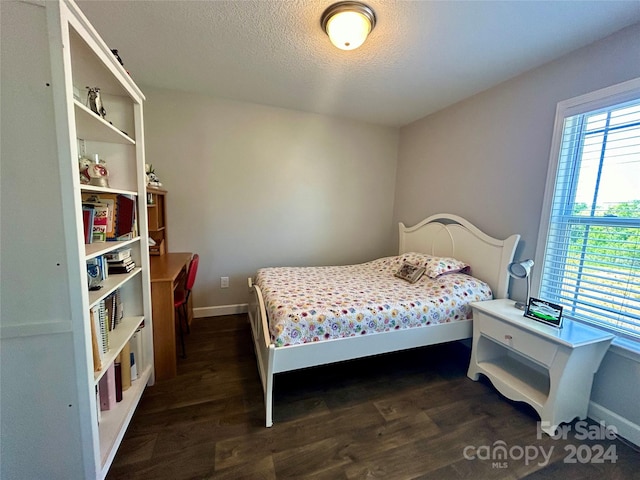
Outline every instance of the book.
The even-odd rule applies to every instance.
[[[104,299],[106,312],[105,316],[109,331],[115,330],[116,324],[116,295],[114,291]]]
[[[100,358],[100,370],[103,366],[102,361],[109,348],[104,344],[105,338],[104,334],[102,333],[103,327],[100,323],[100,308],[99,304],[93,306],[90,310],[90,317],[93,322],[92,333],[95,331],[96,342],[98,350],[98,354]]]
[[[116,207],[117,195],[113,194],[101,194],[99,198],[102,203],[106,205],[108,210],[107,214],[106,231],[106,241],[115,240],[116,234],[116,214],[117,216]]]
[[[138,376],[137,371],[137,366],[135,357],[135,353],[132,351],[130,351],[130,369],[131,381],[133,381],[137,380]]]
[[[111,363],[103,375],[99,382],[100,402],[100,409],[103,411],[112,409],[116,405],[115,371],[115,367],[114,363]]]
[[[96,411],[97,421],[99,425],[101,421],[101,406],[99,388],[99,384],[95,386],[96,406]]]
[[[112,263],[114,262],[118,262],[126,260],[127,258],[131,258],[131,248],[123,248],[115,251],[110,252],[105,255],[108,262]]]
[[[87,276],[88,286],[89,290],[97,290],[101,288],[103,280],[103,275],[101,271],[98,258],[96,257],[86,261],[87,269]]]
[[[121,292],[119,288],[115,293],[116,301],[116,325],[119,325],[124,317],[124,310],[123,306]]]
[[[134,380],[138,378],[138,374],[142,372],[142,366],[144,363],[142,356],[143,355],[142,346],[141,331],[137,330],[132,337],[129,343],[131,358],[131,379]]]
[[[103,281],[107,279],[108,277],[108,272],[107,263],[105,258],[103,254],[99,256],[94,258],[99,266],[100,270],[101,280]]]
[[[96,203],[94,206],[94,219],[92,233],[92,243],[101,242],[105,242],[107,239],[108,208],[107,204],[100,204]]]
[[[131,384],[131,353],[129,343],[126,343],[123,348],[120,355],[121,357],[121,372],[122,386],[122,390],[125,391],[130,388]]]
[[[111,325],[111,330],[114,330],[116,328],[117,324],[116,319],[117,321],[117,304],[116,299],[117,301],[116,293],[114,292],[110,295],[111,309],[111,315],[110,319]]]
[[[104,299],[99,302],[98,314],[99,322],[100,334],[102,338],[102,342],[103,352],[106,354],[109,350],[109,328],[107,320],[106,311],[106,303]]]
[[[92,243],[93,236],[92,238],[94,215],[94,210],[92,205],[82,205],[83,220],[84,243],[88,244]]]
[[[119,265],[109,264],[109,273],[114,274],[130,273],[135,267],[135,262],[134,264],[133,262],[125,265]]]
[[[109,267],[124,267],[133,264],[135,265],[134,259],[130,256],[126,258],[121,260],[116,261],[116,260],[108,262]]]
[[[102,368],[102,361],[103,355],[101,347],[99,343],[99,339],[97,334],[96,321],[94,313],[94,307],[90,311],[90,326],[92,341],[92,352],[94,367],[94,372],[100,371]]]
[[[121,237],[130,234],[134,231],[136,202],[134,198],[130,198],[129,196],[120,194],[118,197],[117,211],[118,213],[116,221],[116,237]]]
[[[115,398],[116,402],[121,402],[123,398],[122,381],[121,356],[119,353],[114,361],[114,371],[115,393]]]
[[[116,240],[116,232],[117,218],[118,200],[119,194],[103,193],[98,194],[90,193],[86,193],[82,195],[83,205],[99,206],[106,207],[105,224],[104,233],[105,241],[111,241]]]

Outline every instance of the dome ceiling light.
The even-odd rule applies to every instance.
[[[369,34],[375,26],[376,22],[375,12],[368,6],[360,2],[350,1],[342,1],[329,6],[322,15],[321,20],[321,25],[333,44],[338,48],[344,50],[352,50],[357,48],[363,44]]]

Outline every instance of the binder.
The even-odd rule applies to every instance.
[[[109,410],[115,407],[116,401],[115,372],[115,367],[114,363],[111,363],[102,377],[99,382],[100,402],[100,407],[102,411]]]

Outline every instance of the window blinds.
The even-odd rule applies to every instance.
[[[565,118],[560,149],[540,286],[540,297],[562,305],[566,316],[593,323],[640,340],[640,98],[625,103]]]

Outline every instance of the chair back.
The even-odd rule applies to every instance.
[[[192,289],[194,284],[198,268],[199,260],[199,254],[194,254],[190,262],[185,286],[186,289],[189,293]]]

